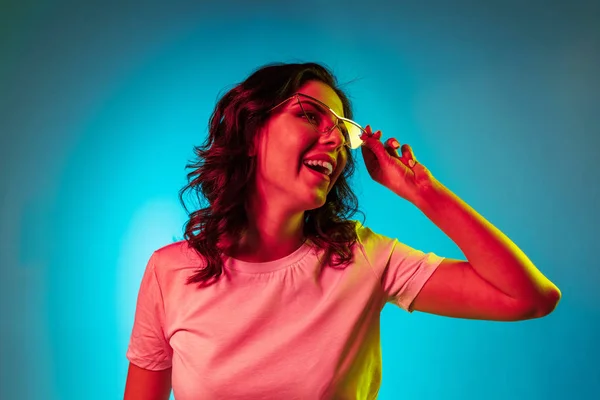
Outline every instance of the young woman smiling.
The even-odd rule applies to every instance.
[[[190,192],[207,201],[206,207],[191,210],[185,230],[185,239],[158,249],[151,255],[140,286],[133,329],[127,354],[130,364],[124,399],[167,399],[172,388],[177,399],[375,399],[381,382],[380,312],[388,301],[409,312],[418,311],[456,318],[513,321],[541,317],[553,311],[560,298],[560,290],[547,279],[512,241],[436,179],[426,167],[418,162],[410,146],[392,138],[383,143],[380,134],[353,121],[350,103],[329,70],[317,63],[268,65],[254,72],[220,99],[211,118],[205,146],[195,148],[198,159],[190,167],[189,182],[179,195]],[[359,204],[348,183],[356,167],[358,148],[370,177],[419,209],[460,247],[466,259],[451,259],[424,252],[377,233],[351,218]]]

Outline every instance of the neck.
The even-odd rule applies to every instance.
[[[243,232],[237,242],[233,243],[233,247],[229,252],[230,256],[244,261],[255,262],[266,262],[276,260],[284,257],[292,253],[302,246],[305,240],[303,232],[304,222],[304,212],[291,218],[269,218],[263,214],[261,219],[249,217],[249,223],[247,228]],[[249,216],[255,216],[255,213],[248,213]]]

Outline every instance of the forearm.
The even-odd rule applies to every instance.
[[[560,290],[540,272],[524,253],[505,235],[462,200],[439,182],[434,179],[432,185],[421,191],[415,205],[461,249],[470,264],[480,276],[501,291],[511,297],[539,305],[554,307],[560,298]]]

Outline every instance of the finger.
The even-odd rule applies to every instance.
[[[365,127],[365,132],[362,134],[360,138],[361,138],[365,144],[373,144],[373,141],[368,140],[370,139],[374,139],[375,141],[379,141],[382,135],[381,131],[377,131],[373,133],[371,128],[368,124],[366,128]]]
[[[381,131],[378,131],[373,134],[364,140],[363,150],[369,150],[375,155],[379,158],[383,155],[383,152],[387,152],[386,146],[379,140],[381,136]]]
[[[409,144],[403,144],[401,148],[401,152],[403,157],[407,160],[409,167],[413,168],[417,161],[413,151]]]
[[[415,165],[412,157],[412,153],[406,152],[402,153],[402,150],[406,150],[405,146],[409,145],[400,146],[400,144],[395,138],[391,138],[386,141],[386,148],[389,154],[400,160],[407,167],[411,168]],[[400,153],[398,150],[400,147]]]
[[[408,159],[414,159],[414,155],[410,146],[411,145],[405,144],[401,146],[401,151],[402,155],[406,157]]]
[[[401,156],[398,152],[399,147],[400,147],[399,143],[396,139],[392,138],[389,138],[385,143],[385,147],[389,154],[396,158],[400,158]]]
[[[364,130],[364,132],[360,135],[361,140],[366,141],[366,139],[372,136],[372,128],[369,126],[371,125],[367,125]]]

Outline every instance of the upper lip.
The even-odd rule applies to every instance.
[[[307,157],[303,160],[318,160],[325,161],[331,163],[333,172],[336,168],[336,159],[332,156],[328,154],[324,153],[320,153],[322,154],[317,154],[310,156]]]

